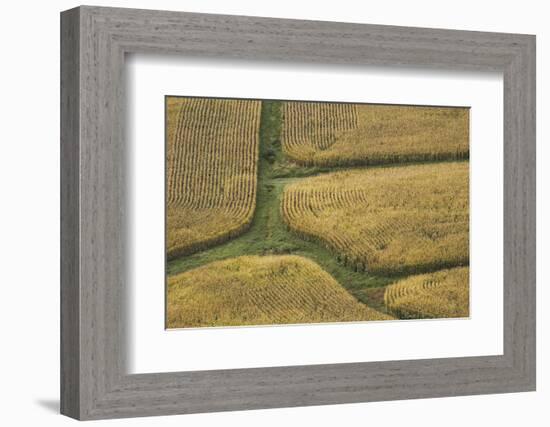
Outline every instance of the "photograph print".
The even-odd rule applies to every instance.
[[[427,106],[165,96],[166,178],[166,328],[226,327],[469,317],[469,107]]]

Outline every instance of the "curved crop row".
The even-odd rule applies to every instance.
[[[409,277],[387,287],[384,296],[384,300],[387,310],[402,319],[413,318],[442,318],[465,317],[469,316],[469,268],[461,267],[428,274],[418,275]]]
[[[446,163],[343,171],[307,178],[291,184],[285,188],[281,207],[284,220],[293,231],[305,238],[315,238],[334,250],[345,263],[361,270],[384,274],[418,273],[443,268],[467,265],[469,258],[469,209],[468,162]]]
[[[168,278],[167,317],[167,327],[172,328],[211,326],[282,324],[378,320],[393,318],[374,310],[359,302],[352,296],[326,272],[311,260],[297,256],[241,256],[211,263]]]
[[[282,145],[286,156],[299,163],[310,165],[317,162],[312,161],[318,153],[328,150],[336,142],[339,135],[357,127],[356,104],[315,102],[283,102],[283,111]]]
[[[261,106],[260,101],[193,98],[167,98],[167,255],[169,259],[194,252],[228,239],[244,231],[250,224],[253,217],[256,201],[257,169],[259,145],[259,125]]]
[[[291,159],[300,164],[322,166],[342,166],[363,165],[432,160],[457,160],[469,158],[469,108],[403,106],[356,104],[333,104],[302,102],[286,102],[284,106],[283,147],[285,154]]]

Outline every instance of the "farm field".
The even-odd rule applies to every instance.
[[[414,273],[467,264],[469,255],[469,207],[468,162],[459,162],[343,171],[307,178],[287,186],[284,192],[282,206],[284,219],[293,231],[307,238],[315,238],[330,246],[343,262],[359,270],[385,274]]]
[[[368,165],[431,160],[456,160],[467,159],[469,154],[469,112],[467,108],[426,107],[377,105],[304,102],[284,102],[284,125],[282,135],[284,152],[292,160],[302,165],[329,166],[347,166]]]
[[[228,239],[244,231],[252,221],[256,199],[256,184],[259,137],[258,133],[261,103],[252,101],[220,100],[193,98],[171,98],[167,99],[167,205],[167,259],[195,252]]]
[[[245,256],[218,261],[168,278],[168,295],[167,318],[168,327],[173,328],[226,325],[253,325],[307,323],[393,319],[388,315],[380,313],[357,301],[331,276],[312,261],[302,257],[290,255],[281,256]]]
[[[372,161],[373,157],[354,157],[353,162],[297,162],[288,150],[288,104],[301,104],[300,114],[305,118],[310,105],[321,103],[167,97],[167,328],[378,320],[400,318],[468,316],[468,307],[463,300],[457,305],[463,311],[407,311],[389,303],[386,291],[416,278],[468,265],[469,218],[468,199],[468,136],[466,132],[466,149],[451,155],[450,140],[424,141],[424,147],[432,146],[430,155],[413,157],[393,138],[386,141],[401,156]],[[432,127],[446,127],[438,132],[458,133],[448,129],[460,122],[464,108],[403,107],[407,114],[393,116],[383,110],[392,106],[323,103],[324,108],[315,110],[306,129],[313,134],[317,152],[329,152],[336,145],[335,138],[361,128],[367,110],[357,112],[363,107],[380,108],[381,112],[373,112],[371,135],[379,126],[381,139],[390,117],[397,116],[395,135],[416,128],[417,135],[434,133]],[[442,288],[432,299],[451,306],[455,294]],[[462,275],[450,283],[468,291],[468,276]],[[410,110],[444,110],[451,119],[446,123],[441,114],[434,111],[416,112]],[[404,117],[414,121],[415,115],[427,119],[410,124]],[[331,308],[319,299],[336,304]],[[349,139],[350,146],[362,143]],[[437,148],[448,154],[439,156]],[[296,135],[305,130],[294,128]],[[345,313],[336,307],[347,307]]]
[[[384,297],[388,311],[400,318],[442,318],[467,317],[469,313],[469,267],[460,267],[421,275],[411,276],[387,287]]]

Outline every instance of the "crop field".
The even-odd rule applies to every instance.
[[[259,101],[243,101],[172,97],[167,99],[167,165],[167,258],[171,259],[197,251],[226,240],[243,232],[250,224],[255,210],[257,164],[259,137],[258,133],[261,105]]]
[[[195,327],[199,326],[285,324],[372,320],[387,320],[393,317],[376,311],[357,301],[335,280],[315,263],[303,257],[288,255],[282,256],[244,256],[216,262],[170,277],[168,281],[168,295],[167,320],[169,328]]]
[[[168,328],[258,325],[456,317],[469,316],[469,109],[453,108],[170,97],[166,101],[166,324]]]
[[[386,274],[416,273],[440,268],[467,265],[469,255],[469,206],[468,163],[458,162],[355,170],[338,172],[307,178],[287,186],[284,192],[282,206],[284,219],[292,230],[307,237],[316,238],[333,248],[344,263],[368,272]]]
[[[346,166],[369,165],[432,160],[452,160],[467,159],[469,155],[469,110],[465,108],[423,107],[357,104],[284,102],[283,150],[288,157],[299,164],[322,166]]]
[[[469,313],[469,268],[461,267],[432,273],[412,276],[387,287],[385,293],[384,298],[388,311],[400,318],[410,319],[431,318],[444,318],[467,317]]]

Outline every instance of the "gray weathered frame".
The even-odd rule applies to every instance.
[[[535,390],[535,36],[525,35],[321,22],[83,6],[61,13],[61,413],[79,419],[93,419],[328,404],[493,393]],[[504,355],[492,356],[209,371],[127,375],[125,368],[125,219],[124,56],[131,52],[166,53],[210,57],[279,60],[328,64],[412,66],[464,70],[487,70],[504,72]]]

